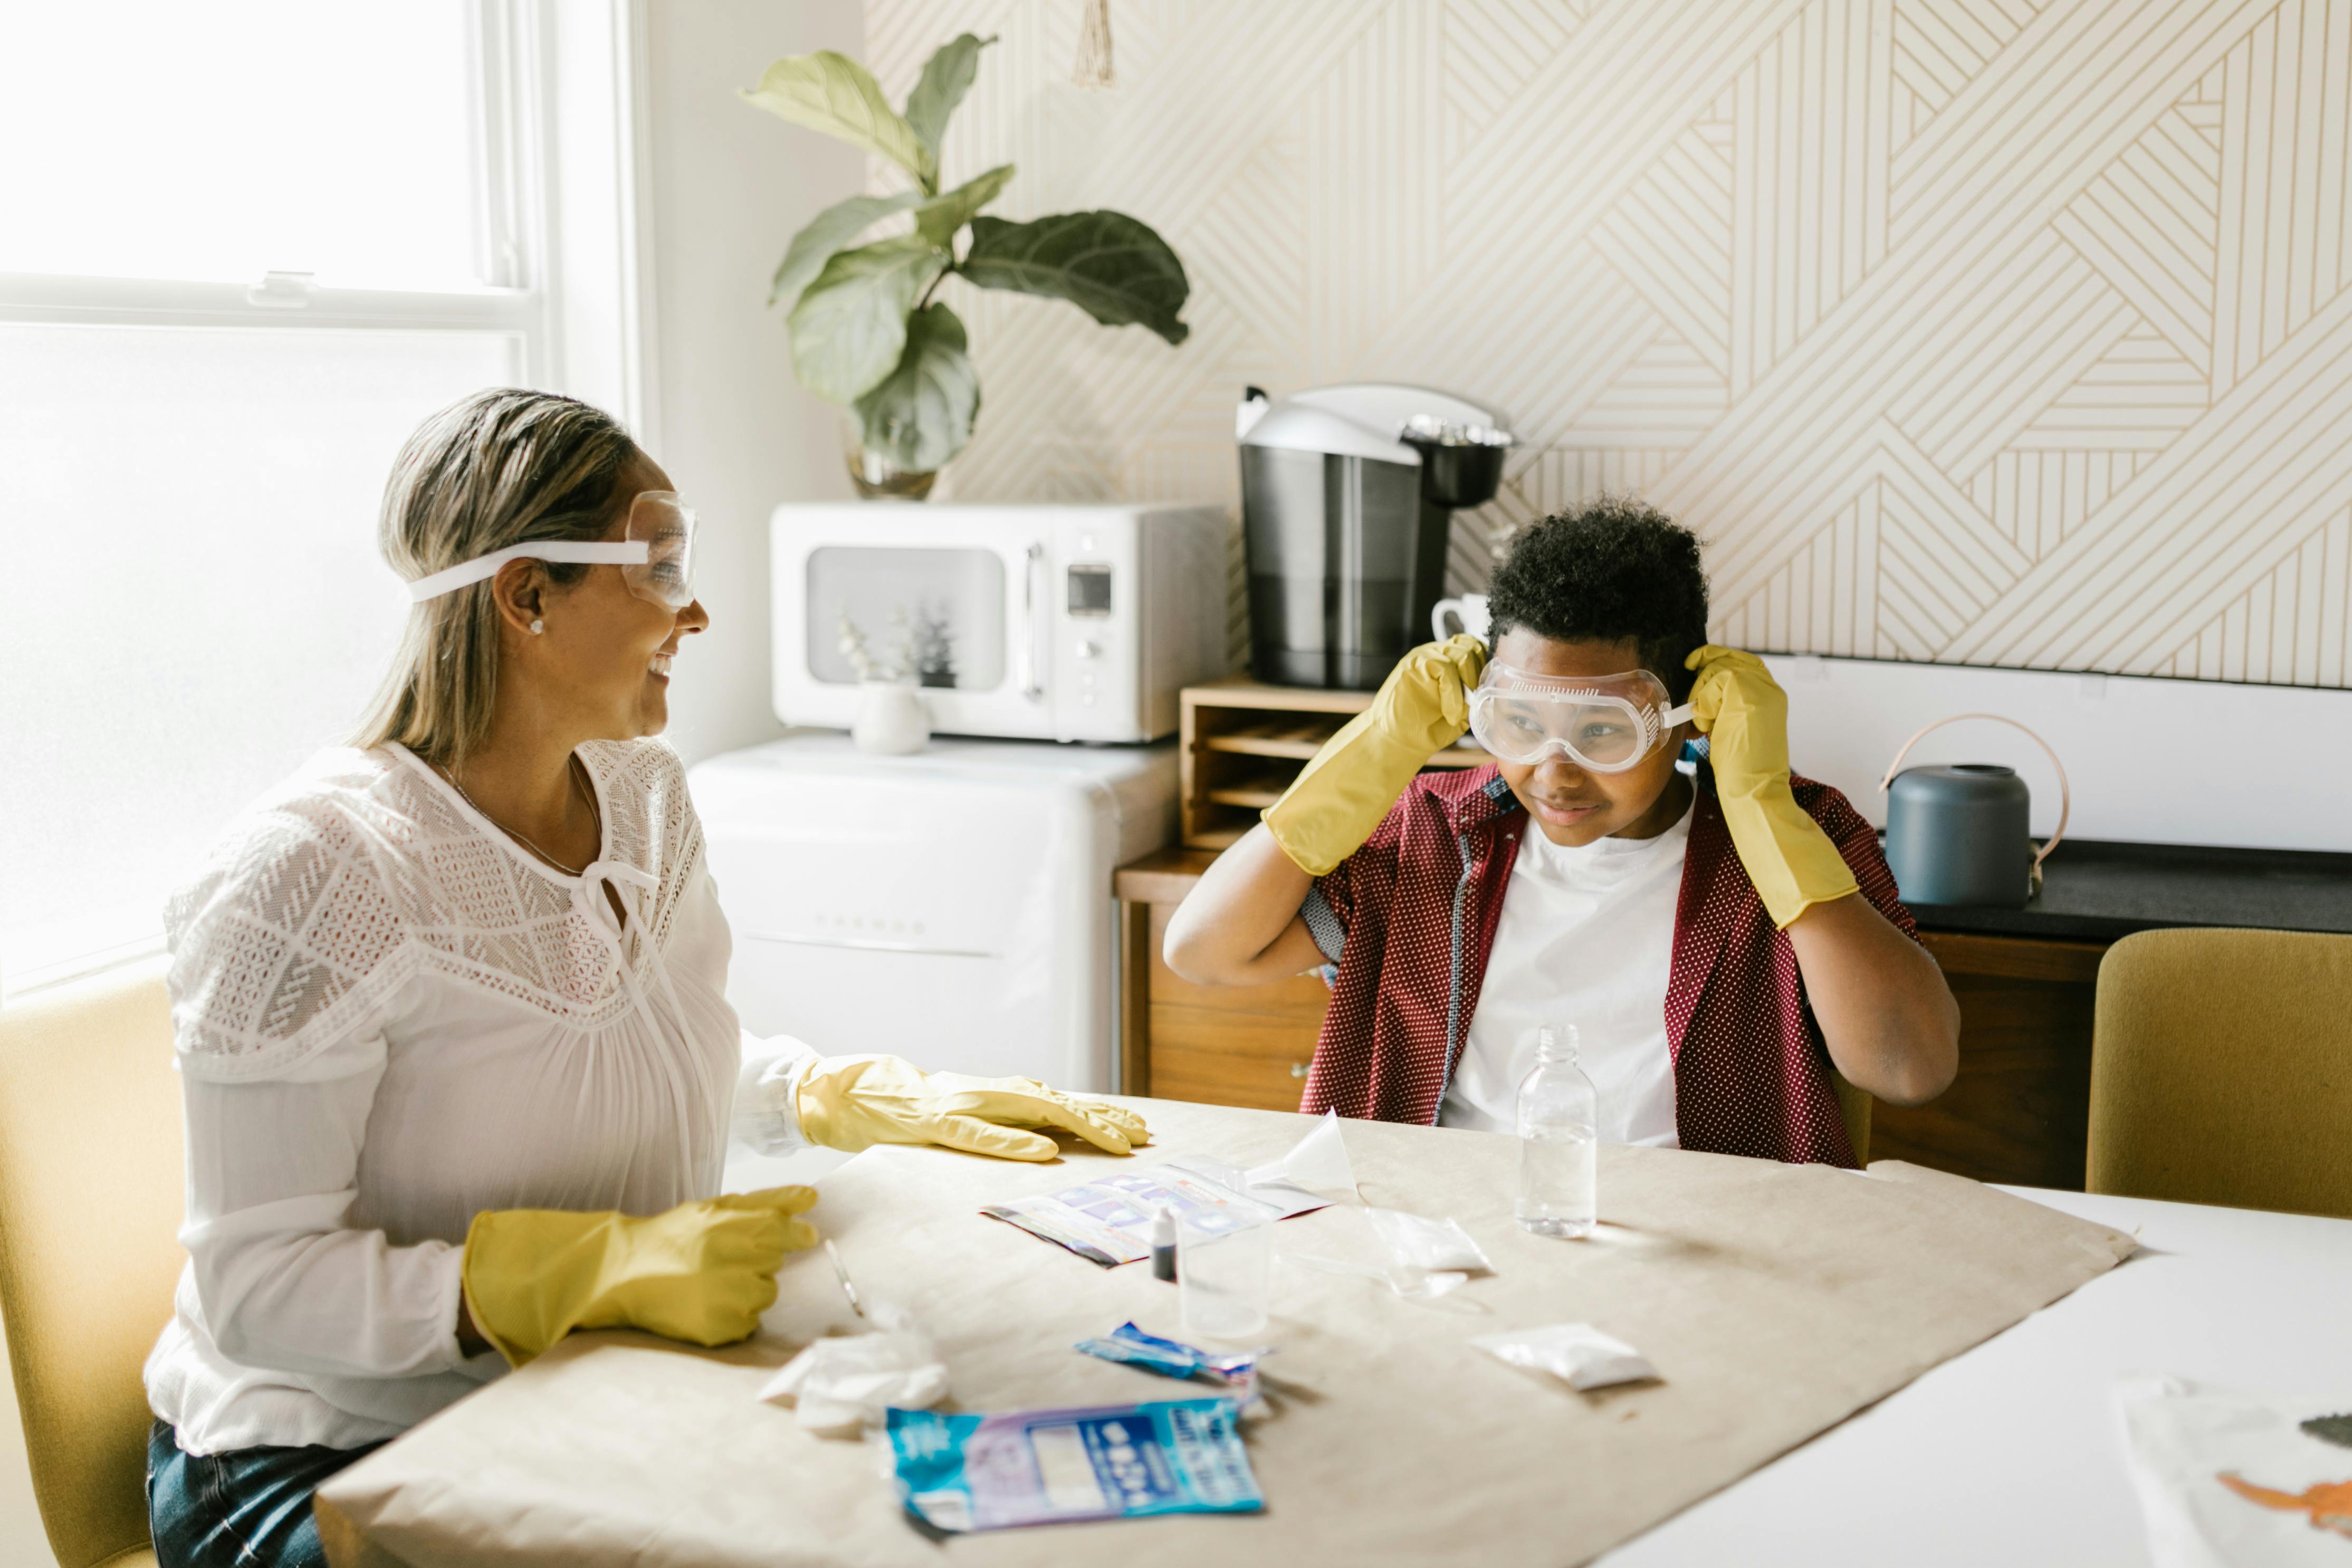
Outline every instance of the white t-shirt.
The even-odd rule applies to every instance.
[[[1466,1041],[1440,1110],[1440,1125],[1514,1132],[1518,1085],[1534,1067],[1538,1029],[1547,1024],[1577,1027],[1583,1068],[1598,1089],[1600,1137],[1609,1142],[1677,1147],[1674,1071],[1664,1016],[1676,910],[1687,847],[1689,808],[1667,831],[1645,840],[1606,837],[1580,847],[1557,846],[1531,821],[1523,832]]]
[[[600,858],[577,879],[545,867],[479,816],[439,776],[403,749],[326,752],[240,818],[168,909],[173,1026],[185,1104],[188,1254],[174,1311],[145,1367],[150,1405],[197,1455],[265,1445],[349,1448],[392,1436],[506,1370],[497,1353],[466,1358],[456,1335],[462,1244],[475,1212],[520,1206],[651,1214],[718,1192],[730,1136],[772,1153],[801,1143],[792,1094],[814,1054],[793,1040],[749,1041],[723,994],[730,947],[677,754],[651,741],[582,746],[605,826]],[[629,911],[623,926],[598,889],[609,879]]]

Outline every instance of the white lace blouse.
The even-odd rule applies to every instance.
[[[800,1146],[792,1093],[813,1054],[797,1042],[744,1037],[723,993],[730,947],[678,758],[658,741],[582,746],[605,826],[599,860],[573,879],[531,858],[404,749],[327,751],[242,816],[167,910],[173,1025],[185,1106],[188,1205],[176,1310],[145,1366],[150,1404],[193,1454],[269,1445],[353,1447],[393,1436],[504,1370],[496,1352],[467,1359],[457,1340],[462,1240],[477,1211],[522,1206],[652,1214],[719,1190],[730,1132],[765,1153]],[[609,881],[628,909],[625,925],[598,889]]]

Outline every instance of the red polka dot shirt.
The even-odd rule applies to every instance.
[[[1419,776],[1363,847],[1314,885],[1302,912],[1326,957],[1332,993],[1300,1109],[1356,1118],[1433,1124],[1474,1013],[1527,815],[1492,767]],[[1666,991],[1661,1000],[1674,1065],[1679,1142],[1686,1149],[1801,1163],[1856,1163],[1833,1088],[1829,1059],[1789,939],[1773,926],[1733,847],[1707,770],[1699,770]],[[1823,829],[1853,871],[1864,897],[1906,935],[1917,936],[1869,824],[1835,788],[1800,777],[1790,781],[1797,802]]]

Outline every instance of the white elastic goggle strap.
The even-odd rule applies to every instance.
[[[508,562],[525,559],[563,563],[646,564],[650,559],[649,542],[640,540],[619,542],[545,541],[524,542],[491,552],[408,584],[412,603],[422,603],[491,577]]]

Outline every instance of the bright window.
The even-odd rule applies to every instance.
[[[356,724],[395,644],[405,599],[373,548],[378,500],[397,447],[426,414],[483,385],[544,383],[551,362],[534,139],[531,15],[518,0],[79,1],[0,11],[0,989],[16,992],[157,947],[162,904],[235,811]]]
[[[320,281],[425,288],[496,280],[479,252],[476,210],[482,195],[476,12],[465,0],[76,0],[12,6],[0,25],[0,270],[254,282],[268,269],[316,273]]]

